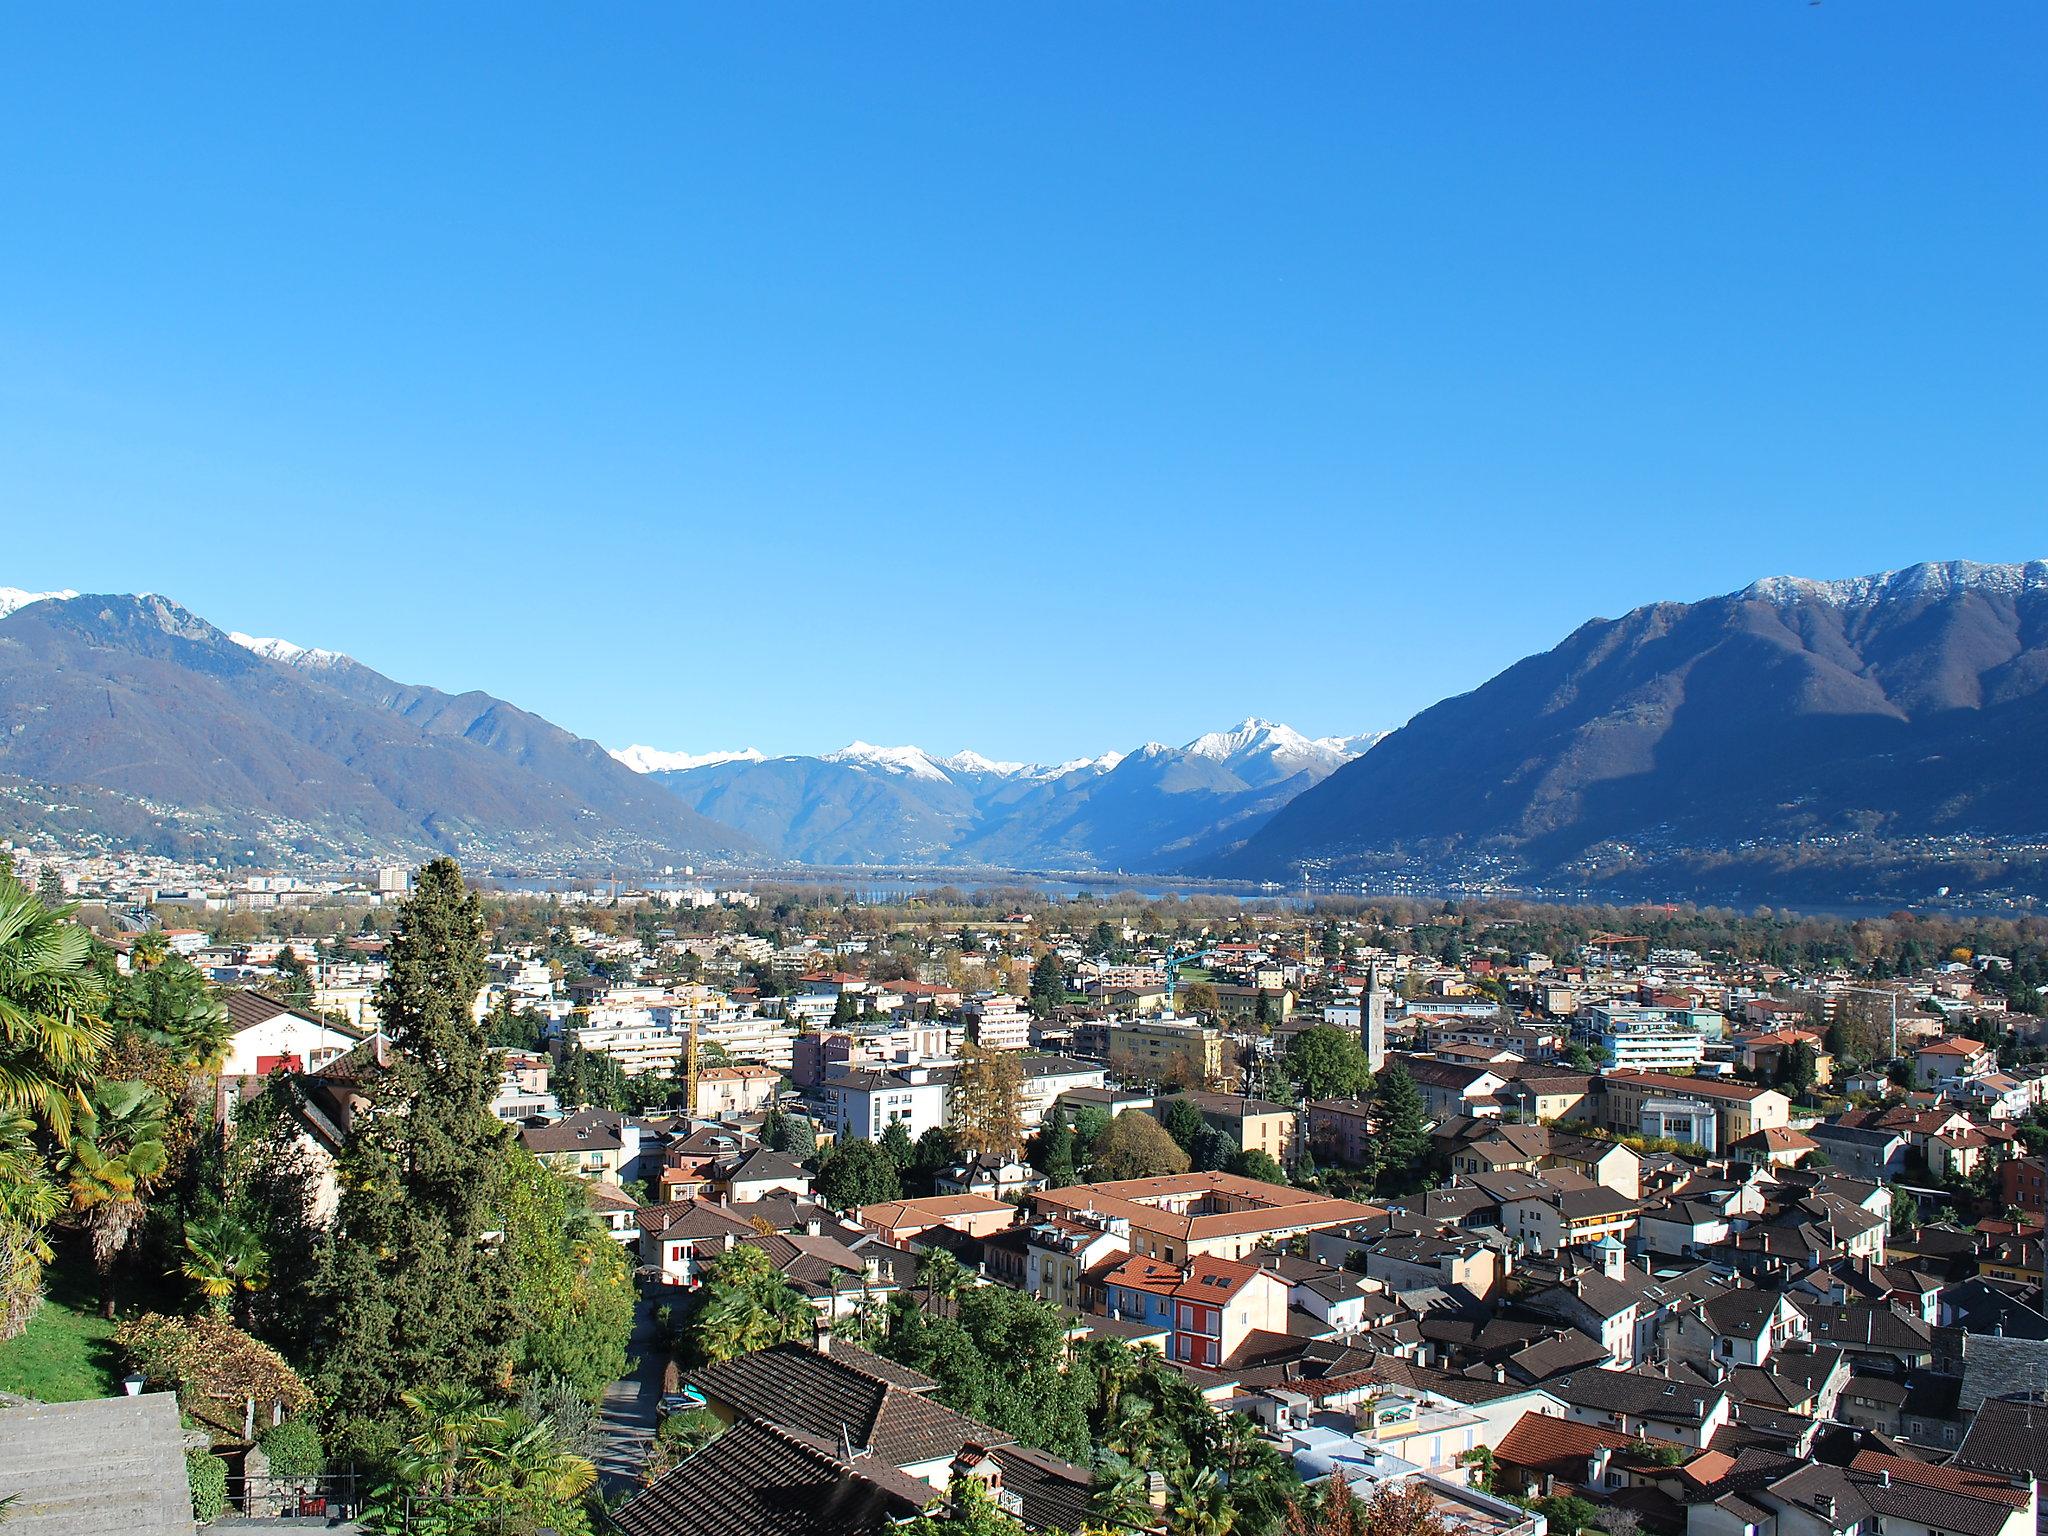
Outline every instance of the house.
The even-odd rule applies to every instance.
[[[1436,1121],[1459,1115],[1498,1117],[1502,1111],[1498,1093],[1508,1080],[1492,1067],[1458,1063],[1414,1056],[1391,1056],[1390,1063],[1397,1062],[1406,1070],[1420,1091],[1426,1113]]]
[[[941,1170],[934,1178],[934,1192],[943,1195],[977,1195],[1002,1200],[1020,1200],[1034,1190],[1045,1187],[1047,1179],[1028,1163],[1013,1155],[980,1154]]]
[[[1779,1091],[1738,1083],[1657,1073],[1616,1071],[1600,1077],[1600,1123],[1616,1133],[1691,1142],[1715,1152],[1757,1131],[1788,1124],[1790,1103]]]
[[[1192,1091],[1175,1097],[1196,1106],[1206,1123],[1228,1135],[1242,1150],[1263,1152],[1285,1167],[1294,1161],[1297,1150],[1298,1113],[1291,1106],[1248,1096]],[[1174,1098],[1157,1100],[1149,1111],[1156,1115]]]
[[[560,1172],[622,1184],[638,1176],[642,1130],[631,1118],[617,1111],[585,1108],[555,1121],[527,1121],[520,1129],[521,1142],[543,1165]]]
[[[638,1241],[640,1233],[639,1219],[640,1203],[618,1185],[601,1180],[584,1179],[580,1181],[591,1216],[604,1227],[617,1242],[629,1245]]]
[[[1238,1259],[1264,1244],[1331,1227],[1342,1226],[1384,1215],[1377,1207],[1219,1172],[1187,1173],[1037,1191],[1029,1198],[1035,1212],[1042,1217],[1098,1214],[1127,1222],[1133,1252],[1174,1265],[1193,1255]]]
[[[643,1272],[651,1272],[663,1286],[695,1286],[703,1264],[757,1233],[749,1222],[714,1203],[693,1197],[640,1208],[638,1213],[640,1266]]]
[[[252,991],[229,988],[219,994],[229,1018],[231,1033],[220,1071],[223,1076],[266,1077],[276,1069],[292,1072],[317,1071],[362,1043],[364,1033],[343,1028],[328,1020]]]
[[[840,1138],[879,1140],[890,1124],[901,1123],[913,1143],[927,1130],[945,1127],[947,1111],[947,1089],[944,1077],[926,1066],[911,1066],[892,1069],[857,1069],[834,1073],[826,1078],[825,1090],[831,1106],[832,1128]]]
[[[1169,1327],[1168,1357],[1178,1362],[1213,1369],[1229,1361],[1252,1333],[1285,1334],[1287,1329],[1288,1284],[1274,1271],[1250,1264],[1198,1255],[1174,1265],[1134,1254],[1108,1261],[1084,1286],[1084,1295],[1099,1287],[1101,1301],[1095,1309],[1110,1316]]]
[[[1017,1215],[1016,1207],[1003,1201],[973,1194],[947,1194],[932,1197],[894,1200],[862,1207],[855,1213],[858,1221],[892,1246],[908,1247],[912,1240],[935,1227],[942,1227],[974,1237],[984,1237],[1012,1225]]]
[[[1319,1163],[1351,1167],[1361,1166],[1368,1161],[1373,1135],[1371,1118],[1373,1101],[1368,1097],[1322,1099],[1310,1102],[1306,1108],[1307,1135],[1311,1151]]]
[[[2002,1475],[1953,1466],[1938,1466],[1873,1449],[1857,1450],[1847,1467],[1746,1449],[1699,1501],[1687,1505],[1686,1536],[1742,1536],[1769,1531],[1775,1536],[1843,1536],[1864,1532],[1895,1536],[2032,1536],[2039,1502],[2031,1476],[2021,1485]]]
[[[789,1155],[762,1147],[757,1147],[739,1159],[717,1165],[714,1177],[715,1186],[735,1205],[753,1203],[776,1193],[808,1198],[812,1191],[812,1175]]]
[[[1805,1133],[1836,1168],[1853,1177],[1889,1182],[1896,1179],[1904,1172],[1909,1140],[1896,1132],[1871,1126],[1852,1126],[1823,1122],[1808,1128]]]
[[[1100,1266],[1130,1252],[1128,1223],[1116,1218],[1075,1215],[1033,1223],[1022,1236],[1024,1269],[1019,1288],[1066,1310],[1081,1311],[1085,1277]]]
[[[1224,1074],[1225,1038],[1221,1030],[1193,1020],[1164,1018],[1113,1022],[1109,1031],[1108,1067],[1123,1083],[1144,1082],[1203,1087],[1222,1081]]]
[[[909,1476],[848,1443],[843,1455],[836,1440],[795,1433],[757,1419],[741,1420],[621,1507],[613,1517],[623,1536],[781,1536],[790,1531],[823,1529],[835,1536],[880,1536],[941,1499],[930,1483]]]
[[[1566,1416],[1577,1422],[1613,1429],[1623,1434],[1670,1441],[1704,1450],[1721,1427],[1731,1421],[1732,1405],[1726,1389],[1699,1381],[1598,1368],[1577,1371],[1546,1381],[1543,1388],[1566,1404]]]
[[[775,1068],[759,1065],[723,1065],[701,1067],[697,1075],[696,1095],[690,1112],[701,1118],[720,1120],[761,1113],[773,1104],[782,1075]]]
[[[1989,1073],[1995,1065],[1995,1055],[1985,1043],[1962,1037],[1944,1037],[1919,1048],[1912,1053],[1914,1084],[1920,1088],[1942,1089]]]

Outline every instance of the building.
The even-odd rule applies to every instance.
[[[561,1172],[620,1185],[636,1177],[641,1147],[641,1128],[629,1117],[611,1110],[583,1109],[554,1122],[524,1124],[520,1132],[521,1142],[543,1165]]]
[[[1206,1086],[1223,1081],[1225,1070],[1225,1039],[1222,1031],[1193,1020],[1162,1018],[1147,1020],[1114,1022],[1109,1031],[1109,1068],[1123,1082],[1159,1082],[1189,1086]]]
[[[1098,1286],[1102,1297],[1098,1310],[1116,1319],[1164,1325],[1168,1330],[1168,1358],[1181,1363],[1209,1369],[1220,1368],[1255,1333],[1286,1334],[1289,1287],[1276,1271],[1255,1265],[1209,1257],[1191,1257],[1177,1264],[1134,1255],[1110,1261],[1086,1283],[1091,1293]]]
[[[914,1066],[891,1070],[861,1069],[841,1072],[828,1077],[825,1087],[832,1106],[832,1128],[839,1137],[879,1140],[891,1123],[901,1123],[913,1143],[927,1130],[945,1127],[947,1115],[947,1090],[944,1078],[927,1067]]]
[[[1246,1096],[1204,1092],[1190,1092],[1176,1096],[1198,1108],[1205,1122],[1232,1138],[1242,1150],[1263,1152],[1284,1166],[1292,1164],[1297,1154],[1299,1116],[1291,1106]],[[1172,1098],[1157,1100],[1150,1108],[1155,1117]]]
[[[986,1049],[1024,1050],[1030,1043],[1031,1018],[1024,999],[1008,994],[989,993],[976,995],[965,1004],[963,1015],[969,1038]]]
[[[723,1065],[702,1067],[697,1074],[697,1089],[691,1112],[700,1117],[718,1119],[761,1113],[773,1104],[782,1075],[773,1068],[759,1065]]]
[[[223,1076],[267,1077],[274,1070],[317,1072],[362,1042],[362,1035],[258,993],[228,988],[219,994],[229,1017],[231,1035],[220,1071]]]
[[[1789,1099],[1776,1090],[1704,1078],[1616,1071],[1600,1077],[1600,1124],[1617,1133],[1692,1142],[1715,1152],[1761,1130],[1785,1126],[1789,1120]]]
[[[1912,1057],[1915,1084],[1919,1087],[1941,1089],[1989,1073],[1995,1064],[1995,1055],[1987,1045],[1967,1038],[1951,1037],[1937,1040],[1914,1051]]]
[[[1101,1216],[1126,1222],[1132,1252],[1174,1265],[1191,1256],[1241,1258],[1262,1245],[1330,1227],[1344,1226],[1384,1214],[1376,1207],[1217,1172],[1190,1173],[1037,1191],[1030,1200],[1040,1218]]]
[[[1697,1067],[1704,1058],[1705,1044],[1701,1031],[1689,1018],[1674,1015],[1672,1010],[1617,1003],[1591,1004],[1579,1013],[1576,1029],[1604,1053],[1611,1064],[1618,1069],[1660,1072],[1681,1071]]]

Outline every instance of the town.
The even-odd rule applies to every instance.
[[[283,872],[240,876],[233,892],[20,851],[7,901],[8,1082],[42,1077],[84,1095],[77,1120],[21,1095],[0,1167],[11,1265],[1,1369],[0,1477],[73,1529],[119,1479],[191,1482],[153,1529],[295,1521],[405,1530],[599,1529],[639,1536],[796,1531],[1247,1533],[2025,1536],[2048,1437],[2046,924],[1904,914],[1855,921],[1675,908],[1589,909],[1496,902],[922,893],[895,902],[766,881],[540,894],[469,889],[452,862],[321,881]],[[22,961],[55,943],[109,1034],[95,1067],[56,1049],[57,978]],[[82,1440],[125,1448],[116,1471],[49,1453]]]

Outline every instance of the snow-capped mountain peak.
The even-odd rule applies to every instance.
[[[1942,562],[1925,562],[1899,569],[1860,577],[1826,580],[1783,575],[1761,578],[1732,596],[1782,605],[1804,599],[1846,607],[1881,601],[1944,597],[1967,590],[2014,596],[2026,591],[2048,588],[2048,560],[2000,564],[1957,560]]]
[[[1326,776],[1377,741],[1382,733],[1367,733],[1360,736],[1311,739],[1288,725],[1253,717],[1226,731],[1212,732],[1196,738],[1183,749],[1189,756],[1211,759],[1254,782],[1264,779],[1283,779],[1305,771]]]
[[[664,771],[679,772],[731,762],[759,762],[765,760],[765,754],[753,747],[696,754],[678,751],[666,751],[639,744],[623,749],[612,749],[610,755],[638,774]]]
[[[1253,717],[1226,731],[1207,733],[1188,743],[1184,749],[1191,755],[1229,761],[1251,750],[1299,756],[1313,754],[1318,745],[1288,726]]]
[[[857,740],[834,752],[824,754],[823,760],[933,781],[950,782],[946,773],[923,749],[913,746],[884,747]]]
[[[67,600],[78,596],[77,591],[67,590],[33,592],[11,587],[0,587],[0,617],[4,617],[28,605],[45,600]]]
[[[230,632],[228,638],[234,643],[256,654],[285,665],[306,669],[328,668],[350,660],[344,653],[325,649],[304,647],[283,639],[272,637],[254,637],[238,632]]]
[[[1036,772],[1035,765],[1029,763],[992,760],[972,750],[968,749],[936,760],[936,765],[948,771],[979,775],[991,775],[1001,777],[1016,777]]]

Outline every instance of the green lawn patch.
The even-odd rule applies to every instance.
[[[119,1353],[111,1338],[117,1323],[101,1319],[94,1281],[60,1259],[47,1273],[47,1296],[22,1335],[0,1344],[0,1390],[48,1402],[62,1402],[107,1397],[121,1392]]]

